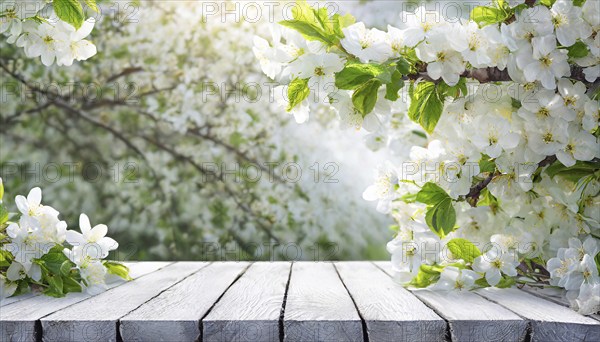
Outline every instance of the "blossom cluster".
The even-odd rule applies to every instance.
[[[80,232],[67,229],[67,223],[59,218],[59,212],[50,206],[41,204],[42,196],[41,188],[32,188],[27,197],[17,195],[14,202],[19,212],[11,215],[1,203],[0,232],[0,295],[2,299],[30,291],[32,287],[40,288],[47,295],[61,297],[70,292],[80,292],[97,293],[106,289],[106,279],[112,274],[128,279],[128,268],[121,264],[104,260],[112,250],[118,249],[118,242],[106,236],[108,226],[101,224],[92,227],[86,214],[81,214],[79,222]],[[0,202],[3,195],[3,186],[0,178]],[[70,247],[65,247],[66,242]]]
[[[596,2],[564,0],[533,2],[496,0],[491,7],[475,7],[468,20],[450,20],[423,7],[399,17],[408,19],[383,31],[355,21],[350,15],[332,14],[299,1],[292,20],[281,21],[269,40],[255,37],[255,52],[265,73],[283,85],[283,107],[303,123],[320,107],[331,108],[345,125],[370,132],[366,143],[373,149],[388,148],[392,153],[391,161],[377,168],[376,182],[363,193],[364,199],[378,202],[378,210],[394,217],[396,236],[387,246],[399,280],[410,286],[443,289],[467,289],[490,286],[508,287],[515,283],[566,288],[573,307],[586,314],[600,311],[598,246],[600,235],[600,163],[598,86],[600,63],[600,19]]]
[[[97,53],[96,46],[87,39],[94,27],[95,19],[91,17],[84,21],[79,22],[73,18],[72,9],[78,5],[81,11],[81,6],[78,1],[70,1],[58,0],[51,5],[52,1],[40,0],[19,2],[3,1],[0,7],[0,33],[6,37],[6,42],[24,49],[25,55],[29,58],[35,58],[40,57],[43,64],[49,66],[55,63],[60,66],[71,66],[74,60],[80,61],[88,59]],[[94,0],[87,2],[97,10]],[[82,16],[83,12],[75,12]]]

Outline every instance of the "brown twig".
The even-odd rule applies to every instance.
[[[478,80],[481,83],[506,82],[512,81],[507,69],[501,70],[495,67],[488,68],[478,68],[467,70],[460,75],[461,77]],[[430,77],[426,71],[422,71],[414,74],[407,75],[404,79],[413,80],[422,79],[436,84],[442,81],[441,79],[435,80]],[[582,67],[576,66],[572,66],[571,71],[571,75],[569,78],[582,82],[586,82]]]
[[[501,173],[497,172],[490,172],[483,180],[476,184],[472,186],[469,192],[465,197],[467,201],[472,207],[476,207],[480,197],[481,191],[487,187],[494,177],[501,175]],[[539,162],[536,169],[550,165],[555,162],[557,159],[556,155],[546,156],[546,158],[540,162]]]
[[[473,207],[476,207],[482,190],[486,188],[493,179],[496,176],[500,174],[501,173],[495,172],[490,172],[488,176],[480,182],[474,185],[470,190],[466,197],[467,202]]]

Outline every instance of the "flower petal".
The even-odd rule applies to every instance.
[[[29,207],[27,200],[24,196],[20,195],[19,195],[15,197],[15,203],[18,209],[22,214],[27,215],[28,215]]]
[[[27,197],[27,201],[29,205],[38,206],[41,204],[42,196],[42,192],[40,188],[38,187],[34,187],[36,188],[31,189]]]
[[[81,232],[84,234],[85,234],[91,230],[91,226],[90,221],[87,215],[83,213],[80,216],[79,220],[79,224]]]

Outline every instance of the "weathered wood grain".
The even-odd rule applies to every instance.
[[[200,321],[227,289],[250,264],[240,262],[232,263],[213,263],[175,285],[121,319],[119,327],[123,341],[194,341],[200,337]],[[253,309],[249,306],[248,311]],[[263,284],[255,284],[259,286]]]
[[[284,315],[284,341],[363,341],[362,323],[355,306],[339,277],[333,265],[329,263],[298,262],[293,264]]]
[[[41,319],[44,341],[117,341],[118,320],[167,289],[207,265],[207,263],[193,262],[178,262],[161,269],[137,280],[107,291],[80,303],[71,306]]]
[[[528,322],[507,309],[471,292],[441,292],[426,290],[415,290],[411,292],[432,308],[448,322],[452,341],[524,341],[527,335]]]
[[[246,341],[279,341],[279,321],[285,293],[291,267],[291,263],[285,262],[275,262],[273,263],[256,263],[250,266],[240,279],[228,290],[206,317],[202,320],[203,336],[203,341],[209,342]]]
[[[565,297],[565,290],[561,289],[549,288],[540,288],[526,286],[520,289],[531,294],[567,307],[570,307],[570,303],[568,301]],[[600,314],[594,314],[587,316],[599,321],[600,321]]]
[[[15,303],[22,300],[31,298],[36,296],[40,294],[39,292],[32,292],[28,293],[17,296],[12,297],[4,298],[0,301],[0,307],[14,303]]]
[[[531,325],[531,341],[600,341],[600,322],[588,317],[583,316],[563,306],[540,298],[514,288],[508,289],[487,288],[475,291],[480,295],[501,305],[521,316],[529,320]]]
[[[443,341],[446,333],[446,322],[401,285],[395,282],[385,273],[370,262],[342,262],[335,265],[344,284],[347,288],[366,324],[369,341]]]
[[[35,325],[39,319],[76,303],[84,301],[92,297],[85,293],[69,293],[65,298],[56,298],[43,295],[34,296],[2,307],[0,310],[0,341],[37,341],[37,337],[41,337],[41,330]],[[137,282],[146,275],[166,266],[170,264],[166,262],[144,262],[142,263],[126,263],[130,270],[130,274],[135,280],[132,282]],[[126,282],[121,282],[108,285],[111,288],[124,284]]]
[[[526,338],[528,322],[507,309],[471,292],[437,292],[426,290],[415,290],[411,292],[448,321],[450,336],[453,341],[522,341]],[[391,262],[376,262],[375,264],[391,276],[393,275]]]

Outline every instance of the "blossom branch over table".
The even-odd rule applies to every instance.
[[[324,108],[333,110],[344,125],[367,131],[367,145],[374,149],[388,148],[395,157],[377,170],[376,182],[363,193],[366,200],[378,201],[378,210],[394,217],[396,234],[387,247],[399,279],[408,286],[447,290],[460,290],[492,286],[534,285],[564,287],[574,308],[587,315],[600,311],[600,211],[600,150],[599,137],[600,17],[597,0],[494,0],[490,6],[474,7],[468,20],[444,17],[421,6],[414,13],[403,12],[386,31],[368,27],[348,14],[334,13],[302,1],[292,8],[292,16],[273,28],[272,38],[255,37],[255,53],[265,74],[279,83],[282,107],[302,123]]]

